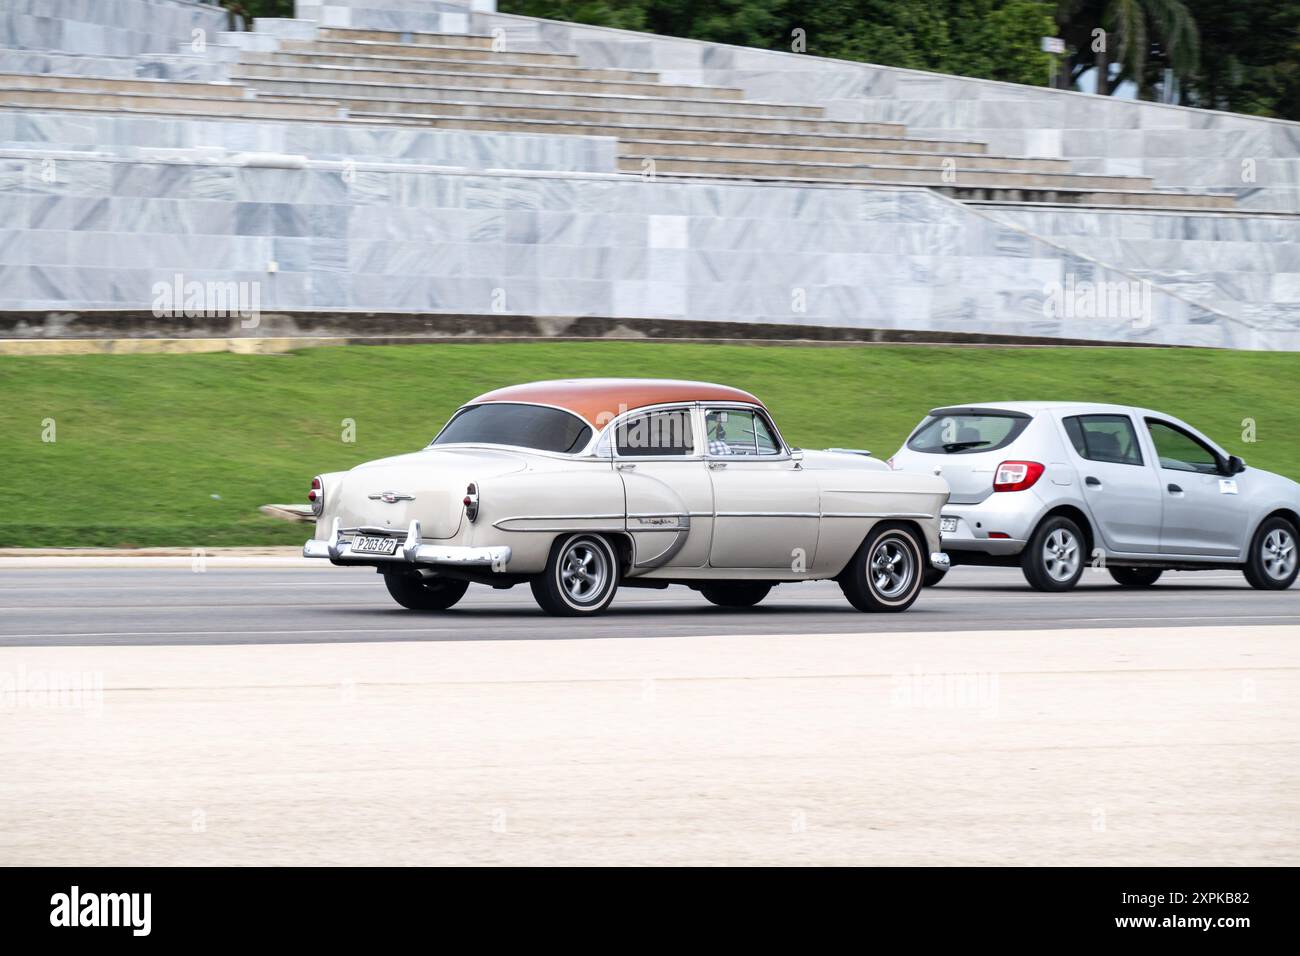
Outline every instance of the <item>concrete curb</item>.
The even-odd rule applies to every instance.
[[[148,310],[0,310],[0,355],[221,352],[271,353],[306,347],[357,344],[464,344],[506,341],[656,341],[823,345],[910,344],[1036,346],[1151,347],[1145,343],[1122,343],[1054,337],[807,325],[591,316],[548,316],[513,314],[403,313],[324,310],[317,312],[262,312],[253,327],[245,328],[238,316],[155,316]]]
[[[328,562],[303,558],[300,547],[232,547],[228,548],[189,548],[95,549],[91,548],[51,549],[0,548],[0,570],[80,568],[86,569],[123,567],[140,568],[305,568],[332,567]]]

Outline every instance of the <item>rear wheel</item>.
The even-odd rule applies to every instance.
[[[911,606],[921,590],[923,573],[922,549],[914,533],[904,526],[891,524],[875,528],[841,574],[838,581],[845,596],[854,607],[863,612],[900,612]]]
[[[1284,518],[1274,517],[1263,522],[1254,536],[1243,572],[1249,584],[1256,589],[1279,590],[1289,588],[1296,578],[1300,565],[1297,560],[1297,530]]]
[[[423,579],[419,573],[403,570],[383,573],[385,584],[391,596],[402,607],[413,610],[446,610],[455,605],[467,593],[468,581],[437,577]]]
[[[700,592],[705,599],[717,606],[731,608],[744,608],[756,605],[763,600],[772,589],[772,584],[760,582],[723,582],[700,586]]]
[[[1021,556],[1022,571],[1029,585],[1037,590],[1058,592],[1072,589],[1081,577],[1084,566],[1084,538],[1077,524],[1067,517],[1057,515],[1042,522],[1026,546]]]
[[[1156,568],[1134,567],[1108,567],[1108,571],[1111,577],[1119,584],[1126,587],[1147,587],[1155,584],[1162,574],[1164,569]]]
[[[612,601],[618,586],[619,566],[617,556],[608,541],[597,535],[575,534],[555,541],[544,573],[530,582],[535,599],[546,613],[558,616],[588,616],[604,611]]]

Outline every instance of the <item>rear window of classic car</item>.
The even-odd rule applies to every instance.
[[[585,447],[592,434],[592,429],[574,414],[560,409],[534,405],[509,403],[489,403],[463,408],[444,428],[431,444],[437,445],[463,443],[507,445],[561,453],[574,453]]]
[[[971,409],[955,410],[940,409],[933,412],[907,442],[907,447],[912,451],[935,454],[956,454],[986,452],[1004,447],[1014,441],[1030,422],[1030,417],[1021,413]]]

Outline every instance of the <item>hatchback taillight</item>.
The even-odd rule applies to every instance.
[[[1045,466],[1041,463],[1029,461],[1004,461],[998,467],[994,477],[993,488],[994,492],[1010,492],[1024,490],[1033,486],[1044,472]]]
[[[313,514],[319,516],[323,510],[323,485],[320,477],[313,477],[307,500],[310,502]]]

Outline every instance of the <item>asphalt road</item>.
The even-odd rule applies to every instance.
[[[183,560],[155,567],[127,558],[81,567],[0,567],[0,818],[0,860],[28,865],[745,864],[1297,865],[1300,857],[1295,795],[1300,789],[1300,590],[1262,594],[1231,574],[1173,575],[1149,591],[1123,591],[1096,573],[1071,595],[1037,595],[1007,570],[959,569],[904,615],[853,612],[832,583],[781,587],[756,610],[721,611],[685,589],[624,591],[606,617],[577,621],[544,617],[527,592],[474,589],[458,609],[438,615],[398,609],[374,573],[317,566],[211,564],[196,575]]]
[[[423,613],[403,610],[390,599],[379,576],[370,570],[323,567],[213,567],[197,574],[185,562],[173,567],[7,568],[0,570],[0,646],[331,643],[338,642],[515,640],[765,634],[996,630],[1038,628],[1144,628],[1209,625],[1300,625],[1300,587],[1282,593],[1251,590],[1240,574],[1228,572],[1168,573],[1153,589],[1120,589],[1104,572],[1088,570],[1079,588],[1068,594],[1042,594],[1029,590],[1017,570],[978,568],[956,568],[939,587],[927,590],[910,610],[901,614],[863,614],[852,609],[831,582],[779,586],[758,608],[739,611],[715,608],[694,592],[678,586],[667,590],[623,589],[606,615],[592,620],[550,619],[538,610],[526,585],[502,592],[475,585],[451,612]]]

